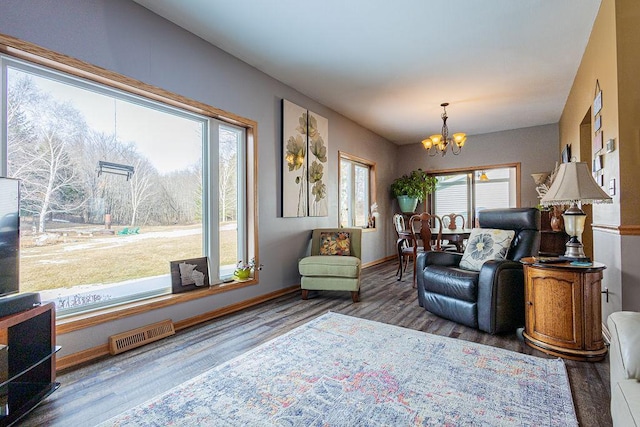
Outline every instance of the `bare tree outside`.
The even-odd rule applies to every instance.
[[[220,206],[220,221],[227,221],[235,220],[237,217],[237,196],[236,192],[237,170],[237,133],[222,129],[220,133],[220,155],[219,184]]]
[[[80,113],[68,104],[57,102],[46,94],[38,93],[29,88],[29,79],[23,79],[19,87],[26,88],[30,97],[25,101],[12,106],[8,109],[17,113],[9,117],[10,120],[24,119],[28,120],[27,132],[23,132],[24,128],[9,121],[8,128],[11,161],[8,165],[8,174],[21,180],[23,184],[22,205],[25,212],[38,217],[37,226],[38,232],[45,232],[45,222],[48,214],[76,212],[84,205],[83,189],[78,177],[71,153],[73,149],[81,144],[86,132],[86,125]],[[9,86],[9,102],[17,99],[16,88]]]

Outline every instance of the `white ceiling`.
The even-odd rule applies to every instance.
[[[558,122],[590,34],[601,0],[279,0],[133,0],[267,74],[398,144],[416,143],[441,129],[441,102],[448,102],[449,128],[451,132],[465,132],[471,135]]]

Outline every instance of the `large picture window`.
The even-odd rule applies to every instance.
[[[211,281],[215,284],[231,277],[236,261],[249,258],[247,202],[247,137],[245,128],[149,98],[3,55],[0,59],[3,88],[0,175],[19,179],[21,183],[21,243],[20,288],[22,292],[40,292],[43,301],[55,301],[58,315],[63,315],[167,293],[171,290],[169,261],[208,256]]]

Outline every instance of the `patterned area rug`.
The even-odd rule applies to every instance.
[[[545,359],[482,345],[333,313],[328,313],[207,372],[165,393],[102,424],[106,426],[355,426],[578,426],[565,367],[562,359]]]

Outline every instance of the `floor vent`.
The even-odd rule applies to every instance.
[[[174,326],[171,320],[169,319],[163,321],[111,336],[109,338],[109,350],[112,355],[118,354],[131,349],[150,343],[171,335],[175,334]]]

